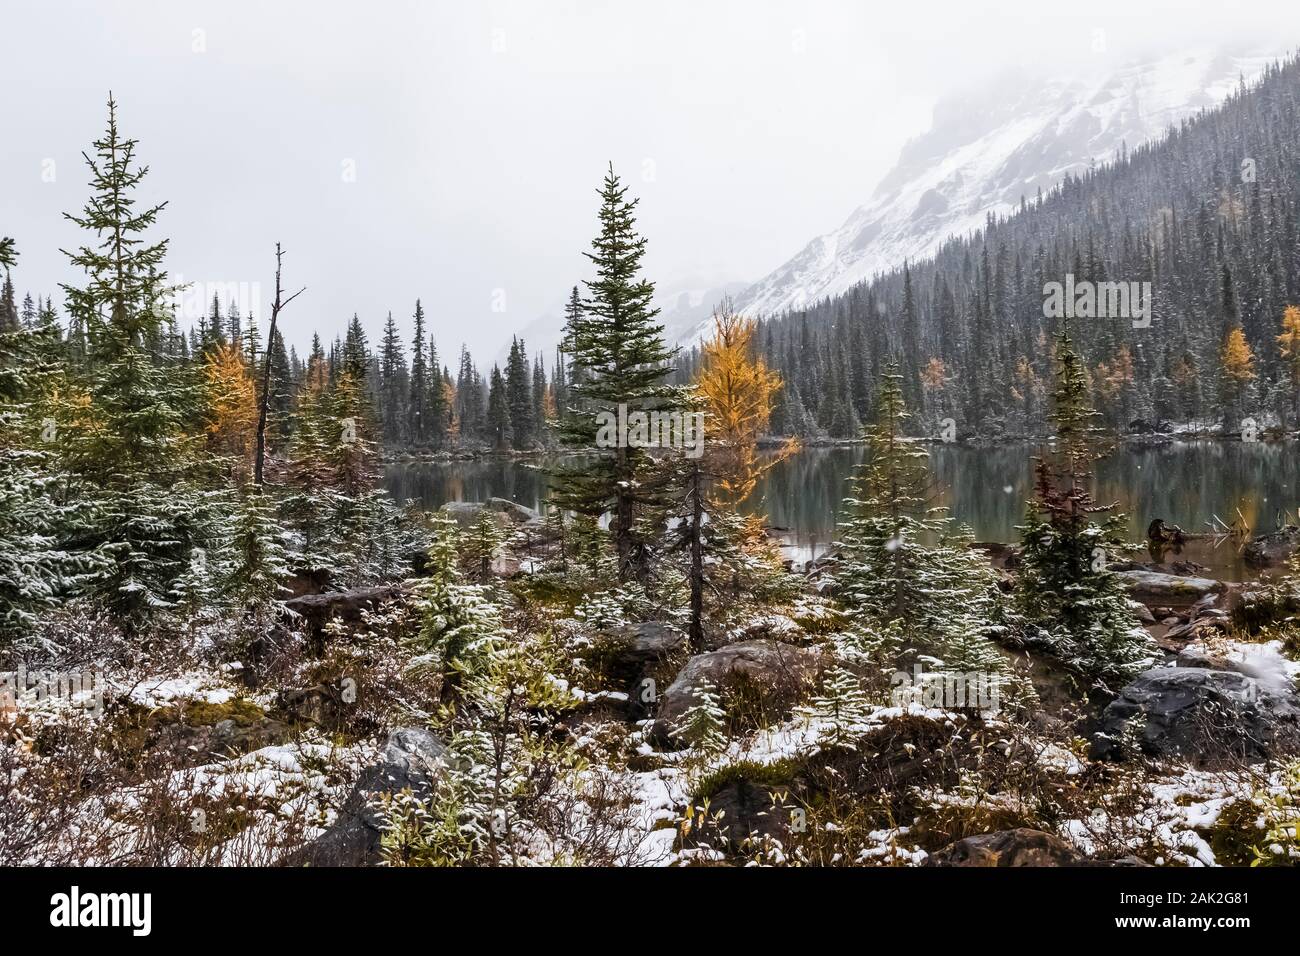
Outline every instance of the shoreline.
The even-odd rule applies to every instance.
[[[431,451],[407,450],[380,453],[382,465],[425,463],[448,463],[483,461],[527,461],[555,456],[580,454],[574,451],[556,448],[541,448],[525,450],[506,449],[460,448],[462,449]],[[1144,433],[1115,437],[1115,447],[1138,448],[1183,443],[1244,443],[1240,434],[1182,429],[1172,432]],[[907,437],[905,441],[925,445],[985,448],[1019,445],[1052,444],[1057,439],[1049,434],[1024,436],[980,437],[949,442],[929,437]],[[864,447],[869,443],[863,439],[800,438],[799,450]],[[1287,431],[1282,433],[1264,432],[1250,444],[1283,444],[1300,440],[1300,431]],[[768,436],[759,440],[756,445],[761,452],[784,448],[789,437]]]

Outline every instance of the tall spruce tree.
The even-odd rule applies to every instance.
[[[173,604],[172,587],[210,543],[212,515],[189,481],[199,408],[194,377],[174,359],[158,353],[165,316],[161,303],[168,290],[162,264],[168,241],[146,242],[144,235],[166,203],[138,210],[133,193],[149,169],[135,165],[136,141],[119,136],[115,104],[110,95],[107,131],[85,158],[90,169],[92,194],[81,216],[65,214],[69,220],[96,237],[96,243],[65,255],[87,274],[84,286],[64,285],[68,311],[89,331],[93,355],[88,409],[61,431],[64,452],[74,472],[87,481],[99,497],[98,522],[85,536],[112,552],[116,562],[100,590],[107,604],[133,627],[153,611]]]
[[[412,359],[410,377],[409,415],[410,419],[409,434],[417,447],[425,445],[430,433],[429,411],[430,379],[430,369],[427,363],[425,351],[425,317],[421,302],[417,298],[414,315],[414,336],[412,342]],[[432,374],[438,374],[435,368]]]
[[[407,417],[405,404],[408,387],[408,375],[404,351],[397,327],[390,311],[387,317],[381,349],[380,366],[380,390],[383,434],[386,443],[392,448],[404,441]]]
[[[432,334],[429,335],[428,375],[426,412],[427,418],[427,436],[433,448],[440,450],[446,447],[448,440],[450,413],[447,388],[444,382],[437,345]]]
[[[1023,552],[1017,593],[1018,603],[1027,620],[1030,640],[1047,648],[1084,677],[1106,687],[1122,684],[1153,660],[1153,645],[1129,608],[1127,589],[1118,575],[1107,568],[1108,552],[1121,535],[1122,521],[1112,508],[1096,504],[1089,488],[1091,463],[1103,454],[1104,436],[1095,422],[1097,415],[1088,397],[1086,373],[1067,330],[1057,336],[1055,354],[1056,368],[1051,415],[1056,431],[1056,456],[1044,455],[1036,464],[1036,486],[1022,531]],[[1093,519],[1098,515],[1109,516],[1103,523]]]
[[[534,416],[531,378],[524,343],[517,338],[513,337],[505,374],[506,398],[509,408],[512,433],[512,448],[523,450],[531,446],[534,434]]]
[[[498,366],[494,365],[491,373],[488,402],[487,421],[489,439],[494,450],[503,450],[511,447],[512,437],[512,425],[507,386]]]
[[[645,448],[629,447],[626,441],[598,441],[603,413],[617,420],[622,408],[625,414],[669,409],[680,401],[678,390],[667,383],[676,350],[664,347],[662,327],[654,321],[659,311],[652,306],[654,284],[639,275],[647,241],[635,231],[636,199],[630,199],[611,165],[600,190],[599,231],[587,256],[596,268],[596,279],[585,282],[589,294],[572,320],[562,347],[574,371],[569,391],[579,406],[562,419],[561,440],[567,447],[586,453],[581,463],[556,472],[555,502],[561,507],[594,517],[609,512],[621,579],[644,579],[649,573],[649,547],[654,521],[641,522],[662,505],[661,493],[651,476],[653,461]]]

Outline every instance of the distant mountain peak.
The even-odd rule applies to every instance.
[[[948,238],[982,228],[989,213],[1006,214],[1065,179],[1161,135],[1179,122],[1221,102],[1243,80],[1255,79],[1275,57],[1249,53],[1202,50],[1165,55],[1083,76],[1065,78],[1033,77],[1019,69],[1007,71],[979,87],[941,100],[934,108],[931,128],[902,147],[897,165],[880,181],[868,202],[854,211],[842,226],[809,242],[797,255],[736,297],[736,308],[752,314],[774,314],[841,293],[878,273],[931,254]]]

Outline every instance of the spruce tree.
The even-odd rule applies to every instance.
[[[66,254],[87,275],[85,286],[64,285],[68,311],[89,333],[93,356],[87,410],[60,432],[63,452],[73,471],[86,480],[99,498],[99,524],[87,538],[112,551],[117,563],[100,588],[107,603],[132,627],[154,610],[172,604],[171,587],[197,547],[206,546],[212,534],[211,515],[189,482],[200,407],[196,378],[176,361],[157,352],[165,316],[161,303],[168,290],[162,264],[168,241],[146,242],[144,236],[166,204],[137,210],[133,192],[149,169],[135,166],[136,141],[119,136],[115,102],[110,98],[107,131],[87,157],[93,193],[82,215],[65,217],[95,236],[97,243]]]
[[[853,496],[844,502],[848,515],[841,529],[842,569],[837,575],[841,598],[854,615],[861,639],[856,645],[886,667],[908,667],[927,661],[950,673],[982,672],[994,684],[1010,687],[1010,670],[992,642],[1005,617],[994,574],[982,557],[971,552],[963,534],[953,528],[943,509],[934,506],[925,449],[903,437],[908,414],[903,397],[902,378],[891,363],[881,374],[874,421],[867,431],[868,455],[853,477]]]
[[[396,447],[402,442],[407,418],[405,406],[407,387],[407,370],[404,351],[397,328],[390,311],[387,317],[381,349],[380,370],[380,387],[383,436],[388,447]]]
[[[438,351],[434,337],[429,335],[429,346],[428,377],[426,410],[427,420],[427,434],[432,447],[439,450],[445,448],[447,444],[451,411],[448,399],[448,391],[445,385]]]
[[[487,418],[488,433],[493,448],[499,451],[511,447],[512,437],[511,417],[506,384],[498,366],[494,365],[491,374]]]
[[[538,440],[545,440],[546,426],[553,417],[551,410],[548,406],[551,397],[549,393],[543,358],[540,354],[535,357],[532,374],[532,405],[535,427],[535,435]]]
[[[510,415],[512,448],[523,450],[531,446],[534,433],[534,416],[531,378],[524,344],[517,337],[512,339],[505,375],[506,397]]]
[[[422,447],[428,439],[430,432],[429,409],[429,398],[431,389],[430,372],[425,353],[425,318],[421,303],[417,298],[414,315],[414,336],[412,342],[412,359],[410,377],[409,413],[410,419],[409,434],[416,447]],[[432,372],[436,378],[437,372],[436,367]]]
[[[570,391],[577,407],[563,418],[560,436],[565,446],[585,453],[580,463],[556,472],[555,504],[594,517],[609,511],[621,578],[645,579],[649,570],[649,546],[654,522],[648,516],[663,504],[660,491],[651,477],[654,463],[645,449],[634,447],[599,447],[600,413],[618,418],[621,406],[627,413],[669,409],[680,400],[677,391],[667,383],[675,351],[663,345],[663,328],[654,321],[659,311],[651,305],[655,286],[639,274],[647,243],[635,230],[636,199],[630,199],[611,165],[601,190],[600,230],[587,256],[596,268],[596,279],[586,282],[588,293],[566,333],[563,347],[573,370]]]
[[[1086,376],[1067,330],[1056,339],[1056,370],[1051,416],[1056,429],[1055,462],[1045,456],[1037,462],[1035,497],[1030,501],[1022,534],[1023,551],[1017,593],[1018,603],[1027,620],[1029,639],[1051,651],[1083,676],[1104,686],[1121,685],[1154,659],[1151,641],[1134,617],[1123,580],[1108,568],[1108,551],[1119,538],[1122,519],[1109,507],[1096,504],[1089,489],[1091,463],[1101,456],[1104,437],[1094,421],[1097,415],[1089,400]],[[1109,516],[1102,524],[1093,519],[1096,515]]]

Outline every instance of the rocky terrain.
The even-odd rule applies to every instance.
[[[389,586],[292,598],[263,638],[246,644],[234,638],[247,624],[223,621],[205,630],[194,654],[161,647],[103,665],[104,707],[95,714],[80,700],[30,693],[10,702],[0,760],[4,862],[244,864],[314,866],[449,862],[620,865],[786,864],[797,865],[1051,866],[1240,865],[1294,861],[1300,779],[1293,761],[1300,727],[1295,637],[1288,626],[1252,624],[1278,598],[1275,585],[1243,586],[1140,570],[1124,571],[1134,611],[1160,649],[1151,666],[1120,688],[1080,683],[1054,660],[1008,640],[1003,650],[1033,691],[992,711],[904,694],[878,675],[862,672],[864,695],[850,706],[830,707],[825,690],[849,618],[836,595],[836,559],[784,575],[785,597],[760,607],[741,597],[735,615],[708,630],[708,647],[693,654],[680,619],[644,619],[586,597],[600,590],[596,579],[557,570],[557,544],[544,519],[506,500],[446,506],[463,544],[485,520],[509,537],[473,588],[492,605],[515,652],[517,715],[485,714],[470,734],[447,716],[438,683],[423,676],[413,635],[429,596],[420,577]],[[716,701],[717,726],[700,737],[701,703]]]

